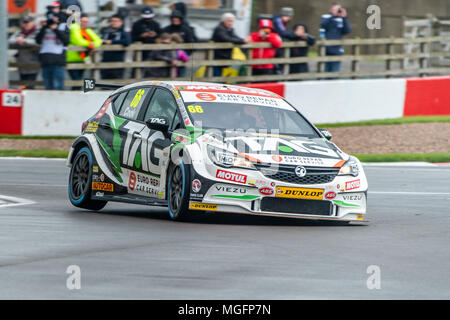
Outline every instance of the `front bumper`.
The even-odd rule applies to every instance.
[[[190,188],[190,201],[189,206],[191,210],[221,212],[304,219],[366,222],[365,217],[367,205],[367,181],[362,169],[358,177],[348,176],[337,176],[332,182],[324,184],[304,185],[292,184],[270,179],[257,170],[234,169],[226,169],[213,165],[193,164],[191,175],[194,184]]]

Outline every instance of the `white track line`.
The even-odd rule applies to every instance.
[[[42,161],[65,161],[68,159],[64,158],[45,158],[21,157],[0,157],[0,160],[25,160]]]
[[[34,204],[36,202],[29,200],[15,197],[0,195],[0,210],[1,208],[17,206]]]
[[[372,194],[382,194],[391,195],[389,194],[398,195],[421,195],[425,196],[430,195],[441,195],[450,196],[450,193],[438,192],[399,192],[391,191],[393,192],[387,191],[370,191],[367,193]]]

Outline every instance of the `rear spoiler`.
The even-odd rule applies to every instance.
[[[115,89],[117,89],[123,87],[123,85],[117,84],[97,83],[95,79],[83,79],[83,89],[84,93],[95,90],[95,88]]]

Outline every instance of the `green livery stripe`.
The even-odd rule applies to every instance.
[[[214,195],[211,197],[224,198],[236,199],[243,200],[254,200],[260,198],[260,196],[252,195],[235,196],[231,195]]]
[[[341,206],[352,207],[360,207],[360,205],[358,205],[347,203],[343,201],[337,200],[333,200],[334,203]]]

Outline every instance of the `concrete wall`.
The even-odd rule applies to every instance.
[[[66,91],[52,91],[26,90],[23,91],[22,130],[22,135],[69,135],[74,136],[80,133],[82,123],[98,111],[109,94],[109,91],[95,92],[84,94],[80,92]]]

